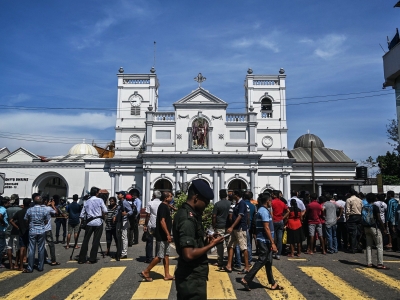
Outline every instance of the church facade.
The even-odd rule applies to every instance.
[[[85,168],[89,173],[88,186],[94,184],[97,178],[95,170],[107,169],[111,177],[111,193],[121,189],[138,188],[146,202],[154,189],[168,189],[177,190],[181,189],[179,183],[189,182],[197,178],[205,180],[218,196],[218,189],[247,189],[256,194],[267,188],[281,189],[286,196],[290,188],[290,176],[294,159],[288,158],[287,145],[286,101],[286,76],[282,69],[278,75],[253,75],[250,69],[244,81],[245,91],[244,103],[246,108],[244,113],[227,113],[228,103],[205,89],[200,84],[206,79],[200,74],[194,79],[199,83],[197,88],[173,104],[174,111],[158,111],[159,83],[156,74],[118,74],[117,117],[116,126],[115,157],[106,161],[99,159],[85,159]]]
[[[300,189],[311,190],[311,176],[310,141],[320,139],[310,134],[299,137],[294,150],[288,150],[286,108],[286,76],[283,68],[275,75],[255,75],[250,68],[244,80],[244,113],[229,113],[228,102],[202,87],[205,78],[200,73],[195,79],[194,90],[173,103],[173,111],[159,111],[159,82],[153,68],[149,74],[126,74],[121,67],[117,80],[117,116],[115,130],[115,155],[111,158],[99,158],[95,148],[87,144],[74,145],[66,156],[43,158],[22,148],[12,152],[0,152],[0,173],[4,172],[9,186],[4,195],[17,193],[24,198],[34,192],[57,193],[70,199],[73,194],[83,195],[93,185],[109,190],[111,195],[120,190],[139,189],[146,204],[154,190],[180,190],[194,179],[200,178],[206,181],[213,190],[217,202],[219,189],[248,189],[256,195],[268,188],[281,190],[285,198],[289,197],[291,184]],[[315,177],[321,194],[324,185],[349,187],[361,183],[354,179],[356,163],[340,151],[326,148],[321,141],[313,145],[317,147],[316,172]],[[10,183],[17,179],[19,183],[13,187]]]

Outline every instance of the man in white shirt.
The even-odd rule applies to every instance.
[[[97,262],[97,255],[98,249],[100,245],[100,241],[103,230],[103,218],[104,220],[108,210],[104,203],[103,199],[97,197],[100,191],[100,189],[96,187],[92,187],[90,191],[90,198],[85,201],[83,208],[80,215],[81,220],[86,219],[87,225],[85,231],[85,235],[83,240],[79,257],[78,263],[81,264],[87,263],[92,264]],[[87,258],[88,244],[92,234],[93,234],[93,240],[89,260]]]
[[[148,232],[146,242],[146,263],[150,263],[153,259],[153,242],[156,225],[156,221],[158,208],[161,203],[160,199],[161,195],[161,192],[157,190],[156,189],[153,193],[152,200],[146,206],[146,217],[144,227],[144,232]]]
[[[343,212],[338,216],[337,225],[337,230],[336,234],[337,240],[338,249],[342,249],[347,250],[348,240],[348,235],[346,223],[346,217],[345,210],[346,202],[342,199],[345,197],[341,194],[337,194],[339,195],[334,194],[334,198],[336,199],[336,202],[335,202],[337,206],[342,208],[341,212]],[[343,247],[342,244],[342,240],[343,242]]]
[[[291,197],[287,204],[289,208],[290,206],[290,201],[291,199],[295,199],[298,207],[301,211],[302,212],[302,216],[304,215],[306,208],[302,200],[298,198],[298,192],[294,190],[292,190],[291,193]]]

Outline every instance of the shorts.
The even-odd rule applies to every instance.
[[[309,234],[310,237],[314,237],[316,231],[318,233],[319,237],[323,237],[323,235],[322,224],[308,224]]]
[[[80,225],[79,223],[75,225],[72,225],[68,223],[68,234],[72,234],[73,231],[75,235],[77,233],[78,233]]]
[[[18,251],[20,247],[19,244],[19,235],[12,235],[6,238],[6,242],[7,246],[6,245],[6,250],[11,250],[13,253],[14,249],[16,251]]]
[[[19,246],[22,247],[28,248],[29,246],[29,231],[25,231],[27,232],[24,235],[20,236],[19,237]]]
[[[166,257],[164,256],[169,256],[170,254],[170,243],[167,241],[157,241],[156,244],[156,249],[157,257],[162,259]]]
[[[244,230],[233,230],[229,238],[227,247],[229,248],[234,247],[238,244],[241,252],[242,251],[247,250],[247,232]]]

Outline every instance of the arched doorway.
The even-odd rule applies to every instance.
[[[247,185],[243,180],[239,179],[234,179],[229,183],[228,188],[229,191],[234,190],[245,190],[247,189]]]
[[[43,196],[49,196],[58,195],[62,198],[67,199],[68,195],[68,185],[64,177],[59,174],[55,172],[50,172],[42,174],[37,178],[36,178],[34,182],[32,187],[34,192],[40,193]]]
[[[172,191],[172,184],[169,180],[165,179],[160,179],[155,182],[153,190],[165,191],[170,190],[168,191]]]

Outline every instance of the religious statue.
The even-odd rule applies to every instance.
[[[208,128],[208,121],[203,118],[197,118],[197,119],[193,121],[192,128],[192,149],[207,149],[207,145],[208,139],[207,140]]]

